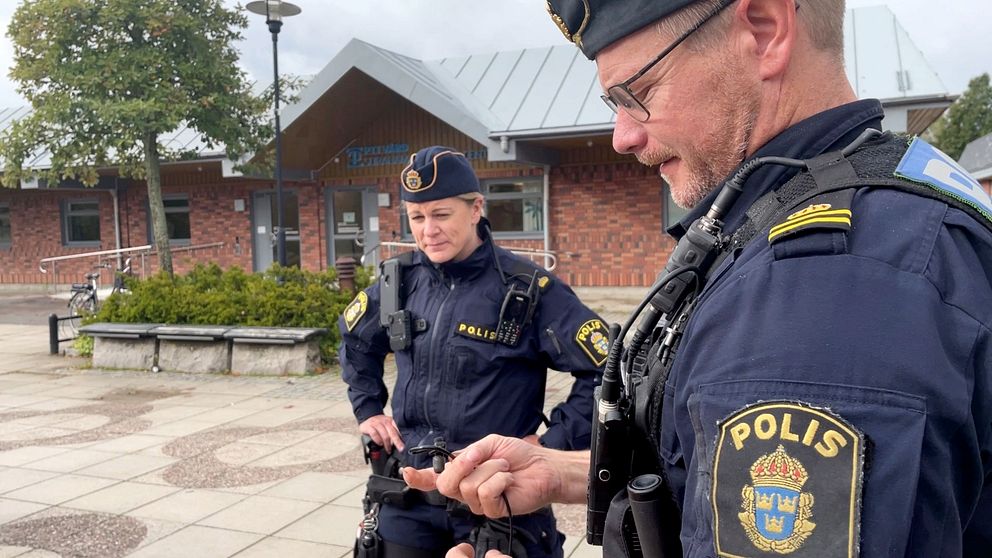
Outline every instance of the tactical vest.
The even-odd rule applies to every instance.
[[[747,209],[745,221],[733,234],[721,257],[721,261],[732,253],[738,253],[756,239],[766,240],[777,250],[786,251],[790,256],[832,253],[837,248],[825,237],[825,242],[804,244],[799,255],[787,241],[808,232],[829,229],[845,233],[851,229],[850,210],[855,193],[862,188],[889,188],[937,200],[964,212],[992,231],[992,199],[957,163],[922,140],[886,133],[845,157],[838,151],[825,153],[807,161],[808,170],[799,173],[780,187],[763,195]],[[664,334],[664,327],[658,327],[643,356],[648,372],[638,390],[647,390],[647,398],[638,398],[648,408],[637,410],[635,430],[642,439],[635,441],[631,478],[644,473],[665,474],[658,458],[660,454],[661,420],[665,385],[672,365],[662,366],[657,357],[656,344]],[[631,534],[635,531],[626,492],[621,492],[613,499],[607,519],[603,545],[605,556],[641,557],[639,545]],[[657,526],[677,537],[681,524]],[[711,285],[706,284],[698,296],[702,297]],[[721,266],[718,262],[712,269],[718,273]],[[671,321],[681,318],[688,319],[688,315],[673,317]],[[688,305],[690,315],[695,305]]]

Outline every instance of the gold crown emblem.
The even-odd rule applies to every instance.
[[[775,452],[761,456],[750,468],[750,475],[755,487],[764,486],[772,486],[790,489],[799,492],[808,479],[808,474],[801,462],[786,453],[783,446],[779,445]],[[779,510],[786,511],[783,504],[792,506],[794,511],[795,505],[794,499],[783,498],[779,503]],[[770,500],[766,502],[760,501],[763,497],[759,496],[756,506],[762,509],[770,509],[772,504]]]
[[[411,191],[415,191],[420,189],[423,185],[423,183],[420,174],[415,170],[411,169],[405,174],[404,179],[404,183],[407,189]]]
[[[766,514],[764,522],[765,523],[764,528],[769,532],[776,533],[780,533],[783,531],[784,521],[784,517],[776,519],[775,517],[767,516]]]

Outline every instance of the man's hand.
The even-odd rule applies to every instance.
[[[490,435],[459,452],[455,458],[447,464],[443,473],[437,476],[431,469],[417,470],[408,467],[402,469],[404,480],[413,488],[426,491],[436,488],[443,494],[461,501],[469,506],[473,513],[495,518],[508,516],[502,495],[506,496],[514,514],[531,513],[553,502],[576,503],[584,501],[588,466],[588,452],[564,452],[536,446],[516,438]]]
[[[383,414],[371,417],[360,423],[359,428],[360,432],[371,437],[374,442],[384,447],[387,452],[391,451],[393,446],[402,451],[405,447],[397,427],[393,418]]]
[[[474,558],[474,549],[469,543],[462,543],[448,551],[445,556],[445,558]],[[488,558],[512,558],[496,550],[489,550],[484,557]]]

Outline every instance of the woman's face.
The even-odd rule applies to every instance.
[[[476,229],[482,214],[482,198],[469,201],[456,197],[452,197],[422,203],[406,202],[407,214],[411,231],[419,249],[435,264],[460,261],[468,257],[481,244]]]

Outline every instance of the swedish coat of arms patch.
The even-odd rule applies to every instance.
[[[737,411],[720,422],[712,476],[711,501],[714,513],[714,537],[718,556],[726,557],[779,556],[788,554],[792,557],[854,557],[858,556],[864,442],[863,435],[843,419],[827,410],[792,401],[761,402]]]
[[[593,319],[582,324],[576,333],[575,338],[576,343],[580,346],[590,359],[596,366],[600,366],[604,364],[609,354],[609,332],[605,324],[599,319]]]
[[[368,295],[362,290],[356,297],[344,310],[343,315],[348,332],[351,331],[365,313],[368,305]]]

